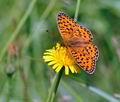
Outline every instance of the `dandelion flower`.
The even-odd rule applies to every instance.
[[[63,67],[65,71],[65,75],[69,75],[69,71],[71,71],[73,73],[79,73],[80,72],[80,68],[76,65],[71,57],[68,52],[66,47],[62,46],[58,43],[57,42],[56,46],[51,49],[47,50],[45,51],[47,52],[44,52],[43,58],[46,63],[47,61],[49,66],[50,64],[52,67],[52,69],[56,70],[54,71],[58,73]]]

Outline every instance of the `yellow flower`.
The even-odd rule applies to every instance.
[[[56,47],[51,48],[53,49],[46,50],[46,52],[44,54],[43,58],[45,62],[48,62],[48,65],[52,65],[52,67],[55,71],[56,72],[58,73],[63,67],[65,70],[65,74],[68,75],[69,75],[69,70],[73,73],[79,73],[80,72],[80,68],[75,64],[73,60],[70,56],[68,52],[66,47],[62,46],[58,43],[57,42]]]

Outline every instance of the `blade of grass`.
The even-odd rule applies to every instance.
[[[18,35],[22,27],[30,14],[33,9],[34,6],[37,0],[32,0],[27,10],[21,19],[18,25],[13,33],[9,39],[6,43],[3,49],[0,54],[0,62],[2,60],[6,52],[8,46],[11,42],[15,40],[15,39]]]
[[[88,89],[93,92],[101,96],[110,102],[120,102],[112,96],[108,94],[100,89],[92,86],[89,86]]]
[[[56,0],[51,0],[49,4],[43,13],[40,18],[40,20],[44,19],[48,16],[50,12],[53,8],[56,3]]]
[[[98,95],[111,102],[119,102],[117,99],[107,93],[100,89],[96,87],[92,86],[87,86],[86,84],[78,82],[80,83],[77,83],[81,86],[79,87],[83,87],[86,88],[92,92]]]
[[[79,11],[80,5],[80,0],[77,0],[76,10],[75,13],[74,20],[77,21]]]
[[[40,21],[45,20],[48,16],[50,12],[51,12],[54,7],[56,3],[56,0],[51,0],[46,8],[40,18]],[[22,50],[23,50],[23,53],[29,46],[29,45],[31,42],[33,38],[33,36],[31,34],[26,40]],[[41,33],[39,32],[38,32],[35,28],[33,31],[34,35],[36,33]]]

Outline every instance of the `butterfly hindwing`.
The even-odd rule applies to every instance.
[[[97,61],[98,59],[99,54],[97,46],[92,43],[88,43],[90,44],[87,44],[85,48],[87,52],[91,57]]]
[[[78,65],[84,70],[88,73],[91,74],[95,71],[96,66],[96,62],[94,58],[93,58],[89,55],[88,54],[85,48],[74,48],[68,47],[69,52],[73,58],[76,64]]]

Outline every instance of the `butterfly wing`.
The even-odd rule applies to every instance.
[[[71,39],[78,39],[85,42],[92,42],[92,37],[93,39],[91,32],[86,28],[78,24],[72,19],[65,14],[66,13],[60,12],[58,15],[57,21],[58,23],[58,28],[61,35],[64,41],[66,41],[66,42]]]
[[[98,57],[96,56],[97,54],[96,53],[98,52],[94,51],[96,52],[90,52],[86,50],[86,48],[90,46],[90,45],[86,47],[72,48],[74,47],[68,47],[69,52],[73,58],[76,64],[79,66],[85,71],[90,74],[93,74],[96,68],[96,62]],[[91,48],[93,49],[92,46]],[[89,54],[87,53],[89,52]]]
[[[85,46],[85,50],[86,50],[88,55],[92,57],[91,58],[95,59],[97,61],[99,56],[99,52],[97,46],[95,44],[91,43],[90,43]]]
[[[90,74],[94,73],[96,66],[96,62],[98,58],[98,50],[96,46],[92,43],[92,37],[93,39],[91,32],[86,28],[78,24],[72,19],[65,14],[66,13],[60,12],[58,15],[57,19],[58,23],[58,28],[61,35],[65,44],[67,45],[66,47],[68,48],[69,52],[73,58],[76,64],[77,64],[84,70],[88,73]]]

